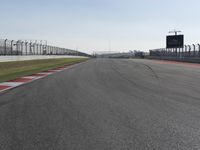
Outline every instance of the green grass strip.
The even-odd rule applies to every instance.
[[[10,80],[15,79],[19,77],[30,75],[36,73],[47,70],[52,69],[66,65],[70,65],[82,62],[87,60],[87,58],[63,58],[59,59],[53,59],[35,60],[22,61],[6,62],[0,62],[0,82],[4,82]]]

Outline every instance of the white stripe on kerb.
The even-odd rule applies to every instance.
[[[47,75],[54,74],[52,73],[44,73],[40,72],[42,73],[36,73],[38,74]]]
[[[4,82],[0,84],[0,85],[9,86],[15,87],[21,85],[25,83],[23,82]]]
[[[34,79],[39,77],[36,76],[26,76],[21,78],[30,79]]]

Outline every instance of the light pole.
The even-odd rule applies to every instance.
[[[36,39],[33,45],[34,47],[34,55],[37,55],[36,49],[37,47],[37,41]]]
[[[47,52],[47,40],[45,40],[45,46],[44,44],[42,54],[48,53]]]
[[[26,56],[27,54],[27,49],[28,43],[29,42],[25,41],[25,46]]]
[[[23,43],[25,42],[21,41],[21,55],[23,55]]]
[[[200,58],[200,44],[198,44],[198,55]]]
[[[16,43],[16,45],[17,55],[19,55],[19,41],[20,43],[19,39]]]
[[[13,44],[14,40],[12,40],[11,43],[11,56],[13,53]]]
[[[5,39],[4,42],[4,55],[8,54],[7,53],[7,40],[9,39]]]
[[[196,56],[195,45],[196,44],[192,44],[193,46],[194,58]]]
[[[43,51],[42,44],[42,40],[40,40],[40,52]]]
[[[185,45],[185,48],[184,57],[187,56],[187,45]]]
[[[29,54],[30,53],[31,56],[32,54],[32,41],[30,41],[29,46],[30,50]]]
[[[188,45],[189,49],[189,58],[191,55],[191,47],[192,46]]]
[[[39,52],[39,47],[38,49],[39,44],[37,43],[37,39],[36,42],[36,53],[38,56]]]

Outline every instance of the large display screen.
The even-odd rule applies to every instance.
[[[173,36],[167,36],[166,46],[167,45],[166,47],[169,48],[183,48],[184,46],[184,35],[177,35]]]

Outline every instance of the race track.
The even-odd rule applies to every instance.
[[[47,77],[0,94],[0,149],[5,150],[196,150],[200,149],[200,65],[194,65],[148,60],[116,59],[92,59],[71,69],[56,73]]]

